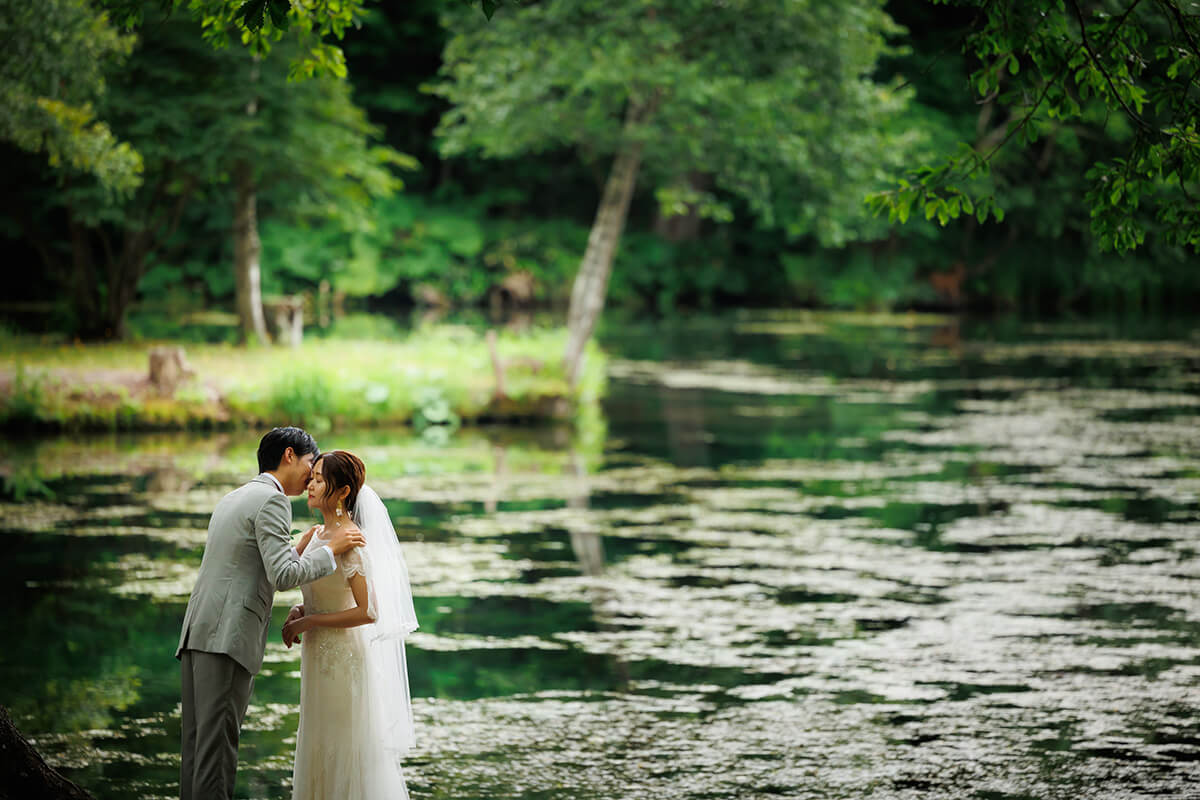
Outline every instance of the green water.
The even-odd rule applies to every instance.
[[[538,429],[461,431],[444,444],[415,439],[406,431],[353,431],[322,435],[320,444],[359,452],[405,543],[421,624],[408,649],[420,743],[406,765],[413,798],[964,798],[998,800],[1200,797],[1200,332],[1184,324],[1151,328],[1092,323],[1046,325],[846,316],[761,315],[612,328],[603,339],[614,360],[602,433]],[[0,698],[50,761],[101,798],[172,797],[178,768],[178,628],[201,552],[208,513],[222,494],[254,473],[253,437],[223,434],[5,440],[0,591],[8,625],[0,662]],[[288,798],[297,713],[299,653],[282,648],[277,630],[297,592],[278,595],[265,667],[256,684],[243,736],[238,797]],[[309,520],[297,502],[296,528]]]

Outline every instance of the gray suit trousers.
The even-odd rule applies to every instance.
[[[237,766],[239,733],[253,685],[253,676],[228,655],[185,649],[181,654],[182,720],[182,748],[180,794],[181,800],[223,800],[233,797]]]

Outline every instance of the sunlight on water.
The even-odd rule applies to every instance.
[[[393,516],[412,571],[421,627],[408,644],[420,744],[406,767],[414,798],[974,798],[1191,797],[1200,778],[1200,347],[1189,330],[1166,338],[1122,338],[1101,325],[970,328],[941,318],[771,315],[651,336],[637,329],[608,337],[613,359],[605,446],[589,450],[556,430],[461,431],[440,448],[399,430],[324,435],[320,445],[356,450]],[[0,468],[12,644],[0,664],[1,700],[50,760],[102,798],[170,797],[178,764],[178,673],[172,654],[212,505],[253,471],[253,441],[221,436],[137,436],[7,442]],[[288,798],[297,714],[299,654],[278,642],[279,624],[298,591],[276,596],[272,636],[243,734],[238,797]],[[650,340],[671,342],[669,362],[642,353]],[[296,502],[294,528],[306,528],[310,515]]]

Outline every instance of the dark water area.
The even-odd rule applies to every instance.
[[[408,644],[419,741],[406,766],[413,798],[968,798],[980,800],[1200,797],[1200,330],[1189,323],[1040,323],[905,316],[758,314],[671,322],[610,324],[601,337],[612,358],[604,421],[579,432],[532,428],[459,431],[444,444],[397,430],[325,433],[319,443],[360,453],[406,547],[421,627]],[[8,645],[0,654],[0,699],[51,762],[101,798],[171,798],[178,768],[178,667],[172,655],[214,502],[254,472],[253,437],[210,433],[6,440],[0,460],[7,558],[0,565],[0,598],[8,612]],[[279,643],[280,622],[299,592],[278,594],[264,671],[257,680],[243,735],[238,798],[288,798],[298,710],[299,655]],[[309,512],[296,502],[294,527],[306,527]]]

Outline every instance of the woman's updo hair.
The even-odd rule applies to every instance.
[[[345,505],[348,512],[352,512],[358,494],[365,481],[365,466],[361,459],[349,451],[335,450],[320,454],[315,461],[323,464],[322,473],[325,484],[325,494],[323,500],[344,487],[349,487],[349,493],[345,499]]]

